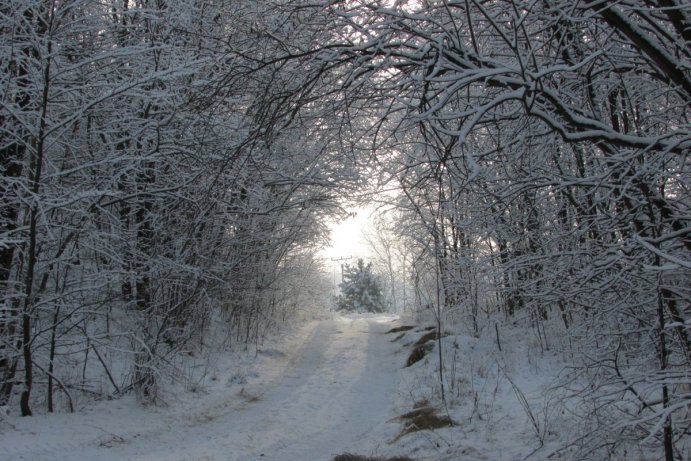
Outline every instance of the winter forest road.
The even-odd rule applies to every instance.
[[[42,456],[37,452],[15,453],[14,459],[72,459],[162,461],[205,460],[230,461],[272,460],[277,461],[330,460],[334,455],[345,452],[372,453],[387,442],[381,439],[381,428],[391,416],[391,407],[396,389],[396,370],[400,365],[394,356],[394,348],[385,332],[391,328],[392,317],[340,318],[318,322],[301,345],[284,357],[289,363],[272,379],[227,396],[207,412],[198,412],[194,418],[170,419],[159,427],[135,432],[137,422],[132,420],[133,428],[129,433],[119,434],[114,443],[65,444],[66,452],[60,452],[59,443]]]

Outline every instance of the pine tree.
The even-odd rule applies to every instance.
[[[373,272],[371,263],[365,264],[362,259],[358,259],[357,266],[354,267],[346,264],[343,269],[343,280],[340,286],[342,294],[338,297],[337,304],[339,310],[354,312],[369,312],[378,313],[384,311],[384,301],[382,293],[381,283],[378,276]]]

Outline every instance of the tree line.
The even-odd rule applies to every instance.
[[[246,343],[258,340],[264,329],[294,313],[318,270],[312,243],[326,238],[324,218],[339,213],[340,187],[360,182],[351,165],[336,155],[335,138],[327,135],[337,128],[322,122],[315,80],[321,69],[305,63],[322,30],[309,25],[317,10],[296,11],[271,2],[225,2],[158,0],[12,0],[0,6],[2,108],[0,112],[0,160],[2,171],[0,215],[0,405],[8,404],[18,394],[21,413],[30,416],[34,404],[54,412],[58,395],[61,408],[73,408],[76,395],[117,396],[133,389],[143,402],[155,401],[161,376],[178,376],[176,357],[209,343],[210,330],[220,324],[228,337]],[[31,397],[38,389],[41,400]]]

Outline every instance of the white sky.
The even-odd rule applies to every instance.
[[[338,223],[330,224],[331,232],[331,246],[326,248],[320,252],[320,256],[324,259],[324,267],[326,267],[335,279],[334,285],[340,283],[341,263],[355,264],[358,258],[362,258],[366,261],[371,259],[372,251],[364,240],[364,233],[370,226],[372,210],[367,208],[354,208],[349,210],[356,213],[356,215]],[[344,261],[337,261],[336,259],[353,257]]]
[[[331,232],[331,246],[326,248],[321,252],[323,257],[328,260],[333,258],[352,257],[356,260],[358,258],[369,258],[372,253],[364,239],[364,232],[369,229],[370,223],[372,219],[370,215],[372,210],[364,208],[357,208],[349,210],[357,214],[342,222],[330,224]]]

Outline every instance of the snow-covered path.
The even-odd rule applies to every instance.
[[[223,460],[227,461],[270,460],[329,460],[334,455],[345,451],[372,452],[383,443],[381,429],[391,417],[391,406],[396,388],[396,361],[394,347],[383,333],[391,327],[391,317],[371,317],[367,318],[341,318],[318,322],[305,337],[301,345],[282,358],[287,363],[268,380],[223,397],[214,405],[202,410],[190,408],[191,415],[171,414],[158,421],[132,420],[127,430],[99,438],[69,435],[70,428],[65,428],[64,439],[51,430],[43,442],[41,432],[34,432],[33,443],[22,444],[10,443],[12,459],[96,459],[100,461],[117,460]],[[22,438],[27,433],[20,431],[16,435]]]

